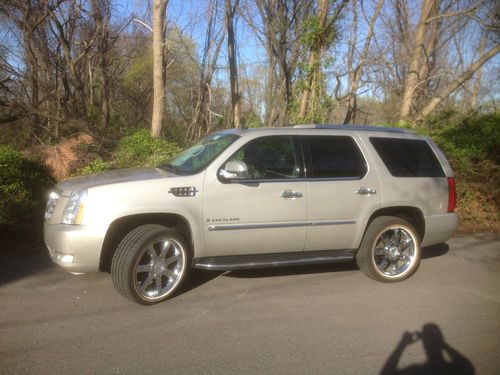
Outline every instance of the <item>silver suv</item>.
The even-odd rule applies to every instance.
[[[126,297],[143,304],[152,304],[165,300],[177,291],[191,268],[210,270],[230,270],[324,263],[356,259],[359,268],[369,277],[384,282],[400,281],[410,276],[419,266],[422,247],[443,242],[450,238],[458,223],[454,211],[456,194],[453,173],[443,154],[432,141],[406,130],[386,128],[313,125],[301,125],[293,127],[225,130],[208,136],[161,167],[153,169],[112,170],[94,176],[73,178],[60,183],[50,195],[45,216],[45,241],[52,259],[72,273],[111,272],[115,288]]]

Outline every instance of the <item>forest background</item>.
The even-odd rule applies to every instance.
[[[462,232],[500,232],[499,204],[500,200],[500,116],[498,106],[500,95],[500,2],[489,0],[161,0],[1,0],[0,5],[0,228],[1,238],[38,238],[47,194],[54,183],[71,175],[90,174],[112,168],[159,165],[207,133],[230,127],[261,127],[305,123],[354,124],[404,127],[432,137],[449,158],[457,176],[458,204]]]

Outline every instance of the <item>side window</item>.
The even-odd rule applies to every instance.
[[[444,172],[436,156],[430,147],[428,143],[424,140],[389,138],[379,138],[371,137],[370,141],[391,174],[396,177],[445,177]]]
[[[250,179],[272,179],[295,178],[299,177],[299,166],[297,162],[295,147],[292,137],[288,136],[270,136],[256,139],[251,141],[245,145],[231,157],[228,161],[238,160],[246,163],[248,167]]]
[[[307,174],[309,178],[340,178],[357,179],[361,178],[365,175],[367,170],[366,163],[362,154],[354,140],[348,136],[305,136],[305,141],[309,151],[310,159],[310,166]]]

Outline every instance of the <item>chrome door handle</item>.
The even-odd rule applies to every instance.
[[[368,187],[360,187],[359,189],[355,191],[356,194],[363,195],[371,195],[376,194],[376,190],[374,188]]]
[[[285,191],[279,194],[279,196],[286,199],[289,198],[299,198],[303,197],[303,194],[300,192],[295,191],[291,190],[285,190]]]

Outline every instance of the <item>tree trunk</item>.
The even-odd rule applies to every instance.
[[[483,66],[482,66],[478,69],[477,74],[471,94],[470,99],[468,102],[467,109],[469,111],[471,111],[475,109],[477,104],[477,100],[479,95],[479,91],[481,86],[482,75],[483,71]],[[481,40],[479,51],[480,56],[483,55],[485,47],[486,41],[486,37],[483,36]]]
[[[299,113],[299,118],[301,119],[305,118],[307,110],[308,102],[313,100],[314,93],[310,94],[317,82],[313,82],[320,79],[320,67],[317,63],[321,61],[321,55],[324,48],[324,43],[321,37],[314,46],[311,47],[306,80],[302,94],[301,99]],[[323,31],[326,25],[326,23],[329,5],[329,1],[325,0],[318,0],[318,8],[319,28]]]
[[[354,123],[357,109],[357,92],[362,75],[364,66],[368,55],[370,45],[374,32],[374,27],[379,14],[384,3],[384,0],[379,0],[376,7],[369,24],[368,33],[365,42],[363,50],[356,68],[352,71],[352,60],[351,60],[349,69],[353,72],[348,75],[351,80],[348,99],[348,106],[343,124]],[[357,33],[357,12],[355,11],[356,26],[354,32]]]
[[[308,74],[302,94],[301,99],[299,112],[299,116],[297,116],[301,119],[304,119],[306,115],[307,106],[310,94],[312,83],[312,74]],[[314,65],[316,60],[316,55],[315,51],[311,51],[308,64],[310,70]]]
[[[166,16],[166,7],[169,0],[154,0],[153,3],[153,105],[151,127],[151,135],[156,138],[159,138],[161,134],[165,107],[165,84],[166,74],[164,53],[165,49],[165,31],[164,31]]]
[[[430,101],[424,108],[421,112],[419,119],[421,120],[433,112],[440,103],[444,100],[452,93],[461,86],[474,75],[475,72],[482,67],[485,63],[496,55],[500,52],[500,45],[497,45],[488,51],[484,54],[465,71],[462,75],[457,78],[444,88],[438,96],[433,97]]]
[[[419,82],[419,69],[421,62],[422,50],[424,47],[425,32],[427,27],[427,21],[435,4],[436,0],[424,0],[421,10],[420,18],[418,23],[415,37],[415,41],[409,66],[409,72],[406,78],[400,112],[400,120],[404,120],[408,119],[412,107],[415,90]]]
[[[226,23],[228,38],[228,53],[230,72],[231,107],[231,122],[234,127],[240,128],[240,98],[238,80],[238,75],[235,52],[234,20],[235,10],[238,4],[238,0],[235,0],[234,7],[231,0],[226,0]]]
[[[109,31],[110,8],[110,4],[109,0],[92,0],[92,6],[98,35],[97,42],[97,51],[99,58],[99,64],[101,72],[100,102],[101,110],[101,128],[105,128],[108,127],[110,118],[110,110],[109,106],[110,98],[109,76],[108,65],[109,39],[110,29]],[[91,86],[91,93],[93,89]]]

